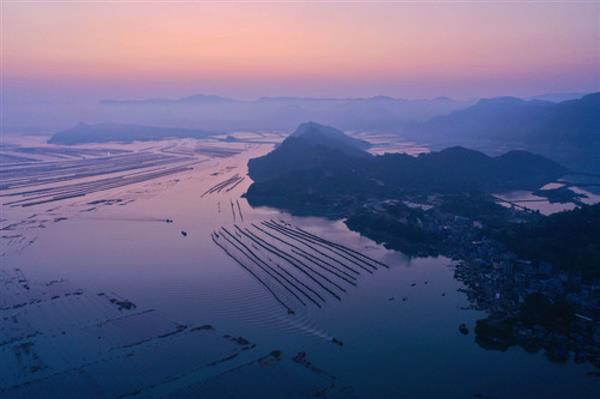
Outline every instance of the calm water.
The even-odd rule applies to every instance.
[[[236,173],[245,176],[247,159],[269,151],[272,146],[253,144],[249,149],[233,157],[207,159],[190,171],[130,187],[98,193],[65,203],[55,211],[69,218],[28,233],[36,237],[34,244],[18,251],[9,251],[2,259],[2,268],[20,267],[30,279],[50,280],[64,277],[83,289],[116,292],[137,304],[160,311],[168,317],[182,323],[208,323],[256,342],[260,354],[276,349],[292,352],[306,351],[314,363],[335,376],[344,384],[353,386],[357,396],[362,398],[421,397],[469,398],[476,394],[499,398],[583,398],[600,397],[600,378],[586,375],[592,368],[586,365],[550,363],[542,354],[531,355],[516,347],[504,352],[484,351],[474,341],[474,321],[485,316],[482,312],[461,309],[469,305],[463,293],[456,291],[462,286],[454,279],[450,260],[442,258],[407,259],[403,254],[387,250],[347,229],[342,222],[315,218],[297,218],[273,209],[251,209],[242,197],[250,183],[248,177],[231,191],[202,196],[207,189]],[[272,218],[285,220],[319,235],[361,251],[392,266],[360,277],[358,286],[346,294],[341,302],[329,302],[323,309],[307,308],[295,315],[288,315],[269,293],[211,242],[210,233],[221,226],[234,224],[228,202],[238,199],[247,224]],[[4,224],[53,209],[54,203],[20,209],[3,207]],[[125,206],[102,206],[84,213],[85,203],[96,199],[125,198],[136,199]],[[458,330],[459,323],[466,323],[471,333],[464,337]],[[344,341],[343,347],[331,344],[332,336]],[[164,223],[165,218],[173,219],[173,224]]]
[[[503,200],[509,201],[524,208],[539,212],[544,215],[549,215],[560,212],[572,210],[576,208],[577,204],[571,202],[559,203],[552,203],[546,198],[535,195],[532,191],[522,190],[513,191],[495,194],[495,196]],[[592,205],[600,202],[600,194],[590,191],[589,187],[584,188],[576,186],[570,186],[569,189],[577,194],[584,195],[580,200],[583,204]],[[563,183],[550,183],[542,187],[542,189],[551,189],[560,187],[564,185]],[[510,203],[498,201],[501,205],[511,207]],[[600,178],[595,178],[595,183],[598,184]]]

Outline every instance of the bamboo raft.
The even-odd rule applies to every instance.
[[[301,228],[282,221],[269,220],[242,226],[235,223],[232,228],[222,226],[211,234],[212,241],[231,259],[252,275],[255,280],[267,290],[288,314],[295,314],[297,308],[312,306],[321,308],[329,301],[342,301],[342,296],[358,285],[358,278],[365,273],[371,274],[382,268],[390,268],[386,264],[341,244],[326,239]],[[230,201],[233,217],[244,220],[237,200],[237,217],[233,201]]]
[[[219,193],[224,190],[225,192],[229,192],[239,185],[245,178],[245,177],[238,175],[240,174],[236,174],[231,177],[212,186],[201,195],[201,198],[205,197],[206,195],[215,193]]]

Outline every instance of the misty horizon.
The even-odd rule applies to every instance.
[[[63,103],[76,103],[80,101],[84,101],[91,104],[106,101],[140,101],[153,99],[168,100],[178,100],[195,96],[219,97],[242,102],[252,102],[268,98],[288,98],[326,100],[345,100],[368,99],[384,97],[396,100],[404,100],[411,101],[445,99],[469,101],[502,97],[513,97],[527,100],[566,96],[572,98],[595,92],[600,91],[600,86],[592,86],[588,87],[570,88],[564,90],[554,91],[550,89],[546,90],[522,93],[511,91],[503,91],[484,93],[476,95],[462,96],[451,95],[445,92],[434,93],[430,95],[416,95],[410,96],[400,92],[391,93],[383,91],[373,91],[362,94],[351,92],[346,95],[338,95],[320,94],[316,92],[307,92],[283,91],[259,93],[244,96],[228,91],[188,90],[174,91],[147,90],[142,93],[130,92],[124,93],[116,87],[114,92],[108,91],[104,94],[89,93],[78,96],[63,95],[55,92],[51,92],[45,95],[33,94],[26,91],[16,90],[14,94],[10,88],[5,88],[3,102],[7,105],[25,105],[38,102],[45,102],[54,104]]]
[[[0,0],[0,399],[396,399],[528,399],[600,399],[600,1],[226,0]]]

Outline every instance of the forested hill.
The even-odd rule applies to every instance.
[[[475,143],[482,146],[493,145],[509,148],[521,148],[548,156],[559,161],[569,167],[586,171],[600,172],[600,93],[593,93],[577,99],[555,103],[537,100],[523,100],[511,97],[484,99],[465,109],[453,112],[444,116],[439,116],[410,129],[407,134],[423,140],[445,143]]]
[[[582,271],[585,275],[590,276],[600,277],[600,203],[592,206],[587,206],[567,212],[560,212],[541,219],[537,222],[519,225],[512,225],[512,228],[504,231],[500,238],[504,242],[513,250],[524,258],[551,263],[568,270]]]
[[[350,194],[383,195],[400,191],[415,190],[426,192],[450,192],[458,190],[480,190],[487,191],[517,189],[534,189],[545,183],[553,180],[565,173],[565,168],[550,159],[524,151],[512,151],[500,156],[492,157],[480,152],[460,147],[455,147],[415,157],[403,154],[388,154],[373,157],[351,141],[324,139],[328,133],[321,134],[319,129],[314,128],[310,136],[292,135],[270,153],[249,162],[249,175],[255,182],[247,195],[303,195],[311,193],[315,195],[338,194]]]

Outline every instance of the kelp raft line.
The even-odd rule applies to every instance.
[[[275,299],[290,314],[294,314],[297,307],[315,306],[320,309],[330,299],[342,300],[342,295],[358,285],[358,278],[363,272],[372,273],[388,265],[341,244],[331,241],[285,222],[271,220],[242,226],[234,222],[233,229],[222,226],[211,234],[212,241],[241,267],[252,275]],[[238,201],[234,205],[232,200],[230,204],[235,220],[244,219]],[[238,215],[234,212],[237,207]]]
[[[243,268],[247,271],[262,285],[270,292],[277,302],[278,302],[287,310],[288,314],[294,314],[295,312],[284,303],[279,297],[270,287],[267,283],[266,283],[252,271],[249,267],[244,264],[234,256],[222,245],[217,241],[216,237],[218,237],[214,232],[211,236],[213,242],[224,251],[226,255],[227,255],[231,258]]]
[[[234,206],[232,201],[230,198],[230,203],[232,215],[234,225],[237,222],[236,217]]]
[[[204,192],[201,196],[201,198],[209,194],[218,193],[222,191],[229,192],[242,182],[245,178],[239,175],[240,174],[236,174],[230,178],[220,182],[214,185]]]
[[[243,215],[239,201],[239,200],[236,199],[236,202],[239,215],[242,222],[244,222],[244,218]]]
[[[308,232],[296,226],[292,229],[272,221],[277,226],[293,233],[298,234],[314,242],[317,242],[323,245],[332,247],[343,252],[348,256],[376,270],[378,265],[389,269],[389,266],[350,248],[334,242],[324,239],[323,238]]]

